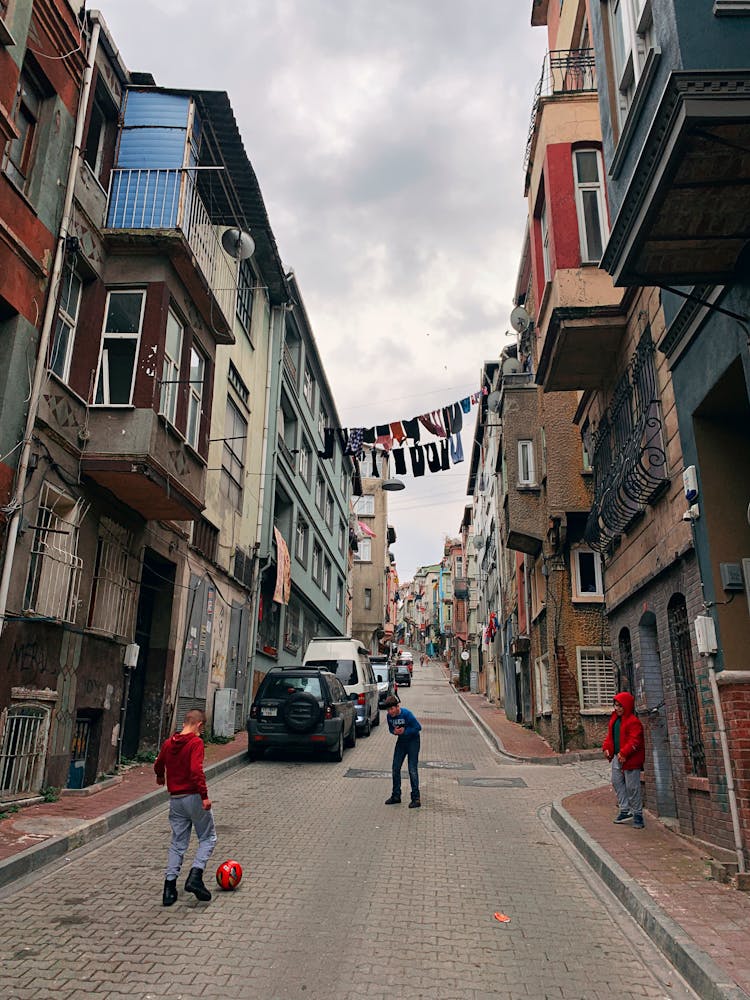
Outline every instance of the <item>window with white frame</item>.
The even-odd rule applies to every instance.
[[[603,586],[601,558],[599,553],[584,547],[576,547],[571,550],[572,567],[573,601],[601,601],[603,597]]]
[[[332,567],[330,561],[326,558],[323,559],[322,578],[322,590],[326,596],[330,596],[331,586],[331,571]]]
[[[247,422],[231,400],[227,398],[226,407],[220,481],[220,495],[226,499],[231,507],[241,511],[244,483],[245,455],[248,427]]]
[[[324,510],[325,494],[325,483],[322,475],[318,474],[316,478],[315,495],[315,505],[322,514]]]
[[[357,550],[354,554],[354,560],[360,562],[372,562],[371,545],[371,539],[365,538],[358,541],[358,546]]]
[[[578,217],[581,260],[585,263],[599,263],[608,234],[606,204],[604,192],[603,165],[600,151],[596,149],[578,149],[573,152],[573,162],[577,213]]]
[[[550,671],[549,654],[547,653],[540,657],[535,659],[534,664],[536,699],[536,716],[542,715],[551,714],[552,710],[550,687]]]
[[[307,560],[308,541],[309,533],[309,527],[306,521],[302,518],[298,517],[296,526],[295,539],[295,555],[299,562],[306,566]]]
[[[345,460],[342,454],[342,466],[340,474],[340,493],[345,497],[347,493],[349,478]]]
[[[135,619],[137,582],[131,569],[132,535],[127,529],[106,517],[102,517],[100,521],[88,624],[91,629],[128,640],[132,639]]]
[[[70,363],[78,318],[82,287],[81,280],[70,265],[66,265],[63,275],[58,313],[50,354],[50,369],[64,381],[68,380]]]
[[[183,332],[183,327],[173,310],[169,308],[166,325],[165,348],[162,369],[162,379],[160,403],[160,411],[171,424],[175,423],[180,373],[180,360],[182,348]]]
[[[300,448],[299,463],[299,469],[301,478],[309,488],[311,480],[312,468],[312,455],[310,445],[304,437]]]
[[[372,610],[372,588],[364,588],[364,610]]]
[[[314,408],[314,396],[315,380],[309,367],[305,366],[303,378],[303,395],[311,410]]]
[[[580,704],[582,710],[600,710],[607,713],[611,711],[612,700],[617,691],[615,667],[609,655],[609,650],[598,647],[577,647],[576,652],[577,657]]]
[[[337,580],[335,602],[336,611],[340,613],[343,611],[344,603],[344,583],[339,577]]]
[[[326,495],[324,509],[324,518],[329,530],[333,530],[333,497],[331,493],[327,491]]]
[[[650,54],[654,48],[654,38],[651,0],[609,0],[609,17],[612,42],[618,116],[621,124],[625,121]]]
[[[108,294],[94,405],[130,405],[132,396],[146,294],[144,290],[112,290]]]
[[[536,485],[536,472],[535,467],[533,441],[527,440],[518,440],[518,484],[522,486]]]
[[[80,580],[83,563],[77,552],[80,522],[86,512],[81,502],[45,483],[42,487],[36,521],[32,529],[31,556],[23,609],[56,620],[75,622],[78,608]]]
[[[15,128],[15,135],[6,145],[3,160],[3,170],[12,181],[22,190],[26,190],[36,153],[37,134],[44,98],[42,89],[29,68],[25,66],[20,75],[15,98],[13,121]]]
[[[530,560],[529,571],[529,586],[531,610],[532,619],[534,618],[544,609],[546,601],[546,594],[545,579],[543,573],[543,563],[541,557],[535,561]]]
[[[543,262],[543,274],[545,284],[551,280],[550,238],[547,209],[546,203],[543,203],[541,209],[539,217]]]
[[[322,549],[317,540],[313,542],[312,552],[311,571],[313,580],[320,585],[321,581],[322,567]]]
[[[328,427],[328,416],[324,407],[321,405],[319,412],[318,419],[318,431],[321,438],[323,438],[325,429]]]
[[[353,498],[353,505],[355,514],[359,516],[374,516],[375,512],[375,500],[374,495],[364,495],[362,496]]]
[[[188,394],[188,412],[186,432],[186,439],[188,444],[197,450],[199,440],[202,411],[202,406],[206,366],[205,358],[197,347],[191,346]]]
[[[344,522],[340,520],[338,531],[338,539],[337,537],[339,551],[343,554],[345,552],[347,528]]]
[[[236,305],[236,315],[245,333],[250,334],[255,283],[253,269],[248,259],[240,261],[238,279],[238,287]]]

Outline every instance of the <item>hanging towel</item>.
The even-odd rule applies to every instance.
[[[461,408],[465,414],[469,414],[471,409],[471,399],[469,395],[460,401]]]
[[[332,428],[324,428],[324,448],[322,451],[318,450],[318,457],[322,460],[326,460],[333,459],[334,455],[335,435],[335,430]]]
[[[460,403],[457,402],[451,406],[451,433],[455,434],[461,431],[463,426],[463,411]]]
[[[420,437],[420,432],[419,421],[417,417],[410,419],[402,419],[402,423],[407,436],[415,444],[419,443]]]
[[[461,435],[457,433],[450,441],[450,453],[451,459],[454,465],[464,461],[464,458]]]
[[[406,474],[405,448],[394,448],[391,453],[394,459],[395,467],[395,473],[397,476]]]
[[[401,421],[391,422],[390,427],[393,437],[399,445],[404,441],[407,436]]]
[[[440,441],[440,451],[441,467],[442,471],[447,471],[450,469],[449,450],[449,440]]]
[[[416,445],[409,448],[412,466],[412,472],[414,477],[421,477],[425,475],[425,462],[424,451],[421,445]]]
[[[438,448],[436,442],[430,442],[425,447],[427,464],[430,472],[435,473],[441,471],[442,467],[442,463],[441,458],[438,452]]]
[[[371,427],[364,430],[362,439],[364,444],[368,444],[375,445],[375,427]]]

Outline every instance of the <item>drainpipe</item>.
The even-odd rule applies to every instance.
[[[715,657],[712,653],[707,656],[709,671],[709,678],[714,704],[721,743],[723,763],[725,773],[734,837],[735,847],[738,863],[738,871],[743,874],[746,870],[742,834],[739,819],[736,792],[731,765],[725,722],[716,678],[715,663]]]
[[[65,247],[72,215],[72,204],[81,155],[81,145],[100,31],[100,22],[94,20],[88,51],[87,65],[84,74],[76,121],[73,147],[65,191],[61,220],[38,347],[24,434],[24,442],[17,469],[15,491],[11,502],[12,510],[8,524],[0,585],[0,635],[5,628],[8,596],[19,529],[22,518],[27,475],[31,453],[33,435],[43,386],[47,370],[47,357],[52,326],[55,319],[57,307],[57,291],[64,261]]]

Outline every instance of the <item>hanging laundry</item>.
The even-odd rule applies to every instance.
[[[390,424],[390,428],[393,437],[399,445],[405,440],[407,436],[401,421],[397,421]]]
[[[444,440],[440,442],[440,453],[441,467],[442,471],[447,471],[450,469],[449,450],[449,440]]]
[[[410,419],[402,419],[402,423],[407,436],[414,444],[418,444],[420,440],[420,432],[419,421],[417,417]]]
[[[425,460],[424,451],[421,445],[416,445],[409,448],[412,466],[412,472],[414,477],[421,477],[425,475]]]
[[[348,451],[345,451],[345,454],[349,454],[358,457],[362,454],[362,441],[364,430],[364,428],[351,428],[349,431],[349,436]]]
[[[442,465],[441,458],[438,452],[438,448],[436,442],[431,442],[425,445],[426,459],[429,470],[432,474],[441,471]]]
[[[419,422],[432,434],[439,437],[446,437],[445,430],[441,423],[436,418],[434,412],[430,413],[424,414],[418,417]]]
[[[374,478],[380,478],[380,474],[378,464],[378,452],[374,447],[371,451],[371,476]]]
[[[462,410],[464,414],[469,414],[471,409],[471,397],[467,396],[460,401],[460,405]]]
[[[349,444],[350,440],[348,430],[345,428],[339,428],[337,431],[343,454],[346,455],[352,454],[349,450]]]
[[[318,457],[322,460],[326,460],[333,459],[334,455],[335,437],[335,430],[332,428],[324,428],[324,447],[322,451],[318,450]]]
[[[454,465],[464,461],[464,456],[461,435],[457,434],[450,439],[450,452],[451,460]]]
[[[457,402],[451,405],[451,433],[455,434],[461,431],[463,426],[463,413],[461,404]]]
[[[406,475],[405,448],[394,448],[391,453],[394,459],[395,469],[395,475]]]
[[[438,428],[437,434],[441,437],[447,437],[448,435],[444,422],[442,409],[437,409],[432,412],[432,417],[436,427]]]
[[[386,424],[384,425],[376,425],[376,431],[377,435],[376,440],[376,444],[381,445],[387,450],[390,450],[393,444],[392,436],[390,430],[390,426]]]
[[[364,430],[362,439],[363,443],[367,444],[374,445],[376,436],[374,427],[371,427]]]

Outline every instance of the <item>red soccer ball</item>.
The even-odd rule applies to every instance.
[[[223,890],[233,890],[240,882],[242,878],[243,872],[241,865],[236,861],[232,860],[225,860],[218,868],[216,872],[216,880],[219,887]]]

